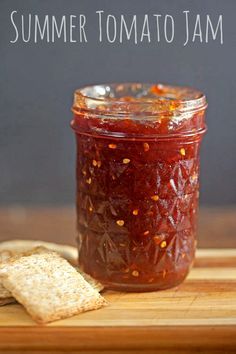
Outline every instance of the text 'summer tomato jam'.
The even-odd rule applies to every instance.
[[[201,92],[189,88],[144,84],[112,84],[89,86],[75,91],[73,109],[74,117],[71,124],[76,134],[77,148],[77,218],[79,257],[79,263],[82,269],[111,289],[127,291],[145,291],[169,288],[181,283],[186,276],[193,261],[196,244],[196,225],[199,191],[199,148],[202,137],[206,130],[205,121],[206,98]]]

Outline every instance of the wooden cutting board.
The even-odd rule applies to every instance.
[[[35,324],[20,305],[10,305],[0,308],[0,353],[38,353],[44,352],[53,353],[121,353],[169,353],[236,353],[236,249],[209,250],[198,250],[195,266],[184,283],[177,288],[169,290],[149,293],[129,293],[105,292],[104,295],[110,304],[107,308],[89,312],[45,326],[39,326]]]

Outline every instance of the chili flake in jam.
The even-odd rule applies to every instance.
[[[129,291],[148,291],[169,288],[177,285],[184,280],[193,262],[195,250],[196,223],[199,189],[199,147],[202,136],[206,129],[204,117],[206,106],[206,100],[204,95],[193,89],[160,85],[136,84],[111,84],[90,86],[76,91],[73,108],[74,118],[71,124],[76,133],[77,149],[77,220],[79,255],[79,263],[82,269],[110,289]]]

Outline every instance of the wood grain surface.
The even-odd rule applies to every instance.
[[[195,265],[185,282],[177,288],[164,291],[145,293],[122,293],[105,291],[104,295],[109,302],[109,306],[100,310],[84,313],[74,317],[44,326],[39,326],[35,324],[20,305],[10,305],[0,308],[0,353],[37,353],[41,352],[56,353],[139,353],[143,352],[148,353],[236,353],[236,249],[204,249],[198,250]]]

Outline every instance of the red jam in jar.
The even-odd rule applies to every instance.
[[[199,192],[199,147],[203,134],[206,130],[205,121],[206,98],[201,92],[188,88],[161,85],[139,84],[111,84],[90,86],[77,90],[75,94],[73,109],[74,117],[71,124],[76,134],[77,148],[77,220],[79,255],[79,263],[82,269],[110,289],[125,291],[149,291],[173,287],[182,282],[186,276],[193,262],[196,244],[196,222]]]

